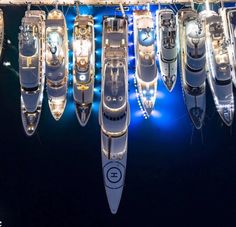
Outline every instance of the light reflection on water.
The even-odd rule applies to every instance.
[[[155,108],[151,117],[146,120],[143,116],[143,114],[139,106],[134,84],[135,63],[133,39],[132,11],[134,7],[130,7],[130,10],[126,12],[129,19],[129,37],[128,35],[129,43],[129,99],[131,110],[131,119],[130,132],[134,132],[140,125],[142,123],[148,124],[150,131],[158,129],[161,129],[169,131],[178,131],[180,124],[178,119],[182,116],[187,113],[183,100],[179,77],[176,86],[172,93],[169,93],[163,84],[160,78],[158,79],[157,98]],[[83,14],[93,15],[95,20],[95,24],[96,62],[96,76],[94,92],[94,101],[93,108],[94,116],[92,113],[91,117],[95,116],[97,118],[99,109],[101,82],[101,62],[102,28],[102,18],[106,15],[121,15],[121,12],[117,12],[114,10],[118,7],[94,7],[80,6],[80,13]],[[63,118],[67,118],[70,119],[71,114],[75,112],[74,102],[73,101],[72,78],[72,60],[73,56],[72,49],[72,42],[73,25],[76,15],[76,11],[75,7],[71,7],[68,11],[66,17],[68,29],[69,46],[71,50],[69,52],[70,66],[69,64],[70,73],[69,77],[68,100],[66,109]],[[151,6],[151,10],[154,16],[158,7],[156,6]],[[191,123],[188,118],[184,118],[188,121],[189,127],[191,129]],[[64,7],[64,12],[67,12],[67,7]],[[48,112],[48,108],[43,110]],[[46,95],[45,100],[46,102]]]

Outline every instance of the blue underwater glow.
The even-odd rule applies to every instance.
[[[154,110],[151,116],[147,117],[143,110],[143,108],[138,96],[137,89],[134,76],[135,74],[134,40],[133,33],[133,9],[141,9],[144,7],[136,7],[130,6],[126,12],[129,23],[128,27],[129,31],[128,34],[129,48],[128,46],[129,56],[128,62],[129,70],[129,98],[131,113],[131,118],[130,131],[136,130],[144,121],[150,126],[147,126],[154,129],[163,129],[169,131],[177,130],[181,127],[179,119],[184,117],[188,118],[182,95],[182,91],[179,77],[175,87],[171,94],[169,93],[163,84],[159,76],[157,92],[157,97]],[[99,7],[93,6],[80,6],[79,9],[81,15],[91,15],[94,17],[95,39],[96,53],[95,51],[96,69],[93,111],[97,117],[98,115],[101,91],[101,83],[102,77],[101,73],[102,35],[102,22],[103,16],[121,15],[121,11],[117,11],[117,7],[113,6],[105,6]],[[68,27],[70,52],[69,53],[70,63],[73,59],[72,44],[73,23],[76,16],[76,7],[71,7],[68,11],[66,18]],[[72,72],[70,74],[69,97],[67,110],[64,114],[68,115],[75,111],[73,107],[72,80]],[[155,19],[156,11],[159,7],[156,5],[151,5],[150,9]],[[176,8],[171,7],[173,6],[168,6],[168,8],[172,8],[176,13]],[[191,128],[191,123],[188,119],[187,122]],[[70,65],[70,71],[72,68],[72,62]],[[156,46],[156,39],[155,44]]]

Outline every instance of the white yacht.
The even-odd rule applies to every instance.
[[[150,116],[155,104],[156,99],[158,78],[156,59],[155,31],[154,22],[153,16],[149,10],[137,10],[133,12],[134,30],[134,38],[136,69],[135,73],[137,81],[138,89],[141,101],[144,108],[148,116]]]
[[[19,41],[19,71],[21,90],[21,113],[23,125],[26,133],[29,136],[33,135],[38,125],[41,113],[43,97],[43,93],[45,80],[45,61],[44,57],[45,49],[45,21],[46,17],[44,11],[34,10],[27,10],[20,26]]]
[[[219,10],[219,14],[221,15],[223,23],[224,33],[227,41],[229,45],[228,46],[229,57],[230,63],[233,67],[232,75],[232,79],[235,87],[236,87],[236,46],[236,7],[228,7],[226,8],[222,8]]]
[[[169,9],[162,9],[157,11],[156,21],[157,31],[157,37],[158,51],[159,61],[161,76],[162,80],[166,87],[170,92],[172,91],[176,83],[177,77],[177,32],[176,17],[173,11]]]
[[[126,17],[119,17],[104,17],[103,22],[102,56],[102,88],[101,101],[99,113],[99,121],[101,128],[101,145],[102,161],[104,181],[107,196],[111,212],[114,214],[117,212],[122,194],[125,178],[127,154],[128,132],[128,128],[130,121],[130,109],[128,99],[128,21]]]
[[[203,11],[200,16],[205,20],[206,32],[206,55],[208,71],[208,80],[214,100],[217,110],[224,123],[228,126],[232,125],[234,114],[234,103],[233,86],[232,79],[233,71],[233,67],[230,63],[230,58],[228,50],[228,43],[225,36],[223,25],[222,17],[213,11],[208,11],[207,13]]]
[[[2,50],[4,41],[4,21],[3,12],[1,8],[0,11],[0,58],[2,54]]]
[[[74,65],[73,72],[73,94],[76,107],[76,114],[81,126],[85,126],[89,119],[91,113],[94,94],[95,69],[95,52],[94,25],[94,21],[92,16],[82,15],[78,15],[75,20],[74,25],[73,40],[74,38],[73,49],[73,67]]]
[[[200,19],[196,11],[189,8],[178,11],[178,18],[179,31],[180,43],[180,53],[181,71],[181,75],[182,87],[186,105],[191,119],[195,127],[199,129],[202,127],[205,115],[206,109],[206,79],[207,75],[206,68],[206,59],[205,36],[205,31],[203,22]]]
[[[55,120],[59,120],[63,113],[66,105],[67,99],[68,70],[68,42],[67,27],[66,23],[65,18],[62,11],[61,11],[56,8],[49,12],[47,17],[46,24],[46,67],[45,71],[47,88],[48,100],[49,106],[52,114]]]

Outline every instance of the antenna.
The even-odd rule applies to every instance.
[[[220,0],[221,4],[221,7],[223,10],[224,6],[224,1],[222,0]]]
[[[191,7],[194,11],[194,0],[191,0]]]
[[[161,5],[160,0],[157,0],[158,6],[158,10],[162,9],[161,8]]]
[[[58,9],[58,0],[55,0],[55,8]]]
[[[209,0],[206,0],[205,3],[205,10],[209,12],[210,10]]]
[[[29,2],[27,6],[27,11],[30,11],[31,6],[31,2]]]
[[[120,9],[122,13],[122,15],[125,19],[126,14],[125,16],[125,13],[122,3],[118,4],[120,5]]]
[[[80,14],[79,7],[79,0],[75,0],[76,8],[76,14],[79,15]]]

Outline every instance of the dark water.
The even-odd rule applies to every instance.
[[[147,120],[142,117],[135,96],[135,90],[132,77],[134,61],[130,58],[130,100],[132,116],[129,132],[129,141],[126,183],[118,213],[114,216],[110,213],[104,190],[100,156],[100,130],[98,122],[99,92],[100,87],[101,25],[102,15],[114,15],[114,8],[105,7],[101,8],[83,7],[81,13],[91,13],[95,16],[97,74],[96,83],[94,109],[88,125],[84,128],[80,127],[75,115],[70,84],[67,108],[61,120],[57,123],[51,115],[45,97],[42,116],[37,133],[31,138],[25,136],[21,122],[20,113],[20,98],[19,79],[16,72],[18,68],[17,35],[20,22],[26,8],[12,7],[5,7],[5,40],[9,39],[12,44],[5,43],[2,62],[11,61],[11,67],[6,67],[1,64],[0,71],[0,98],[1,102],[0,121],[0,220],[4,227],[39,227],[110,226],[209,226],[236,226],[236,128],[235,123],[230,129],[224,126],[215,110],[214,104],[209,89],[207,95],[207,114],[203,131],[194,131],[184,104],[179,77],[174,91],[169,94],[160,80],[158,87],[159,92],[154,116]],[[71,36],[75,9],[71,8],[67,15],[70,38]],[[130,45],[130,55],[134,46]],[[132,43],[132,34],[129,41]]]

